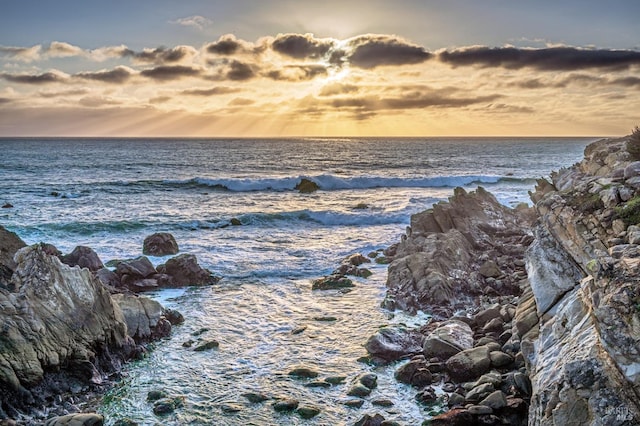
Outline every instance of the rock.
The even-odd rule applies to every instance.
[[[20,249],[26,246],[26,243],[19,238],[16,234],[5,229],[4,227],[0,226],[0,287],[8,288],[11,277],[16,267],[16,263],[14,261],[14,254]]]
[[[258,392],[246,392],[241,395],[244,397],[250,402],[253,403],[260,403],[270,399],[269,397],[262,393]]]
[[[465,397],[461,395],[458,393],[451,393],[449,396],[448,403],[448,407],[452,408],[455,407],[460,407],[464,406],[465,402]]]
[[[0,207],[6,209],[7,209],[15,207],[10,203],[9,204],[8,202],[4,204]]]
[[[172,234],[165,232],[159,232],[151,235],[145,238],[143,244],[143,255],[158,256],[175,255],[180,251],[178,245]]]
[[[443,323],[426,337],[423,347],[423,352],[426,358],[436,357],[440,359],[446,359],[463,350],[472,348],[473,344],[473,331],[466,323],[456,320],[450,320]]]
[[[301,406],[297,408],[296,412],[301,418],[306,419],[310,419],[318,415],[321,411],[319,408],[311,406]]]
[[[366,386],[361,383],[356,383],[348,390],[347,394],[348,396],[365,397],[369,395],[371,393],[372,389]]]
[[[86,268],[93,272],[97,271],[105,267],[96,252],[91,248],[84,246],[77,246],[72,252],[62,257],[62,262],[71,266],[78,266],[82,268]]]
[[[171,329],[171,325],[164,315],[165,313],[164,308],[158,302],[146,297],[121,294],[114,294],[112,297],[122,313],[127,326],[127,334],[139,343],[152,341],[168,335]]]
[[[219,342],[215,340],[209,340],[200,344],[194,348],[194,351],[199,352],[218,348],[219,346]]]
[[[500,334],[503,332],[504,322],[501,318],[495,318],[490,321],[483,327],[483,331],[486,332],[499,332]]]
[[[316,316],[312,318],[314,321],[323,322],[332,322],[337,321],[337,317],[329,316]]]
[[[341,401],[342,404],[351,408],[360,408],[364,403],[364,399],[354,398],[352,399],[348,399]]]
[[[624,172],[624,180],[629,179],[640,176],[640,161],[636,161],[629,164],[625,167]]]
[[[114,426],[139,426],[139,424],[133,420],[128,418],[122,418],[124,419],[119,419],[114,422],[113,425]]]
[[[102,284],[115,290],[116,288],[120,286],[120,279],[116,273],[107,268],[102,268],[95,272],[96,276]]]
[[[475,416],[480,416],[484,415],[491,414],[493,413],[493,409],[491,407],[483,405],[472,405],[467,408],[468,411]]]
[[[496,278],[503,274],[502,273],[497,265],[493,260],[489,260],[482,264],[478,272],[484,277],[487,278],[491,277]]]
[[[292,335],[296,335],[301,333],[305,331],[307,328],[307,326],[305,325],[303,326],[299,326],[293,329],[291,332]]]
[[[312,388],[329,388],[333,385],[325,380],[315,380],[317,381],[312,381],[304,384],[305,387]]]
[[[431,419],[429,426],[466,426],[474,424],[474,418],[472,414],[465,409],[461,408],[457,408],[450,410]]]
[[[331,275],[312,281],[312,290],[327,290],[348,288],[355,287],[355,286],[351,280],[342,275]]]
[[[288,375],[293,377],[300,378],[315,378],[319,376],[318,372],[304,366],[298,366],[300,367],[296,367],[289,371]]]
[[[160,399],[154,402],[153,406],[153,410],[154,414],[161,416],[167,415],[172,413],[178,408],[182,407],[184,403],[184,397],[178,396],[180,397],[169,397]]]
[[[501,351],[491,351],[489,355],[491,361],[491,365],[498,368],[507,366],[514,361],[513,357]]]
[[[300,182],[293,189],[297,190],[302,193],[311,193],[316,191],[320,189],[319,185],[315,182],[306,178],[302,178]]]
[[[146,401],[149,402],[154,402],[161,399],[169,397],[166,391],[162,390],[152,390],[147,393],[147,396]]]
[[[369,258],[359,253],[355,254],[353,254],[349,256],[342,261],[343,264],[347,264],[355,266],[359,266],[365,263],[370,263],[371,261]]]
[[[417,354],[422,352],[422,344],[421,346],[422,335],[416,331],[412,331],[401,325],[389,325],[381,328],[365,342],[365,347],[368,352],[373,358],[382,362],[388,362],[395,361],[404,357]]]
[[[370,389],[375,389],[377,386],[377,375],[374,373],[364,373],[359,376],[358,376],[356,380],[363,385]]]
[[[447,370],[453,380],[462,381],[472,380],[480,376],[489,370],[491,363],[489,356],[489,351],[486,346],[482,346],[462,351],[450,358],[446,363]]]
[[[295,399],[284,399],[277,401],[272,404],[273,409],[277,412],[290,412],[296,410],[299,404],[299,401]]]
[[[481,383],[483,384],[478,384],[472,389],[468,392],[465,398],[467,402],[476,403],[483,399],[491,393],[495,391],[494,385],[491,383]]]
[[[427,405],[431,405],[435,403],[438,399],[434,388],[428,386],[423,389],[416,394],[416,400],[420,403]]]
[[[481,401],[479,405],[483,405],[491,408],[494,410],[499,410],[507,405],[507,401],[505,396],[502,391],[498,390],[489,395]]]
[[[376,414],[372,416],[368,414],[366,414],[355,423],[354,422],[354,426],[382,426],[382,424],[385,420],[385,418],[381,415],[377,413]]]
[[[233,218],[230,220],[230,224],[233,226],[241,226],[242,224],[242,223],[239,219],[235,218]]]
[[[220,408],[224,413],[231,414],[241,412],[244,408],[240,405],[226,402],[221,404],[220,403]]]
[[[426,361],[423,359],[413,359],[399,368],[398,368],[394,374],[396,380],[402,383],[410,384],[419,387],[430,384],[431,378],[431,373],[428,369]],[[416,376],[420,370],[421,372],[416,378],[416,383],[414,383],[414,376]],[[430,381],[421,386],[418,384],[424,381]],[[424,370],[428,371],[428,374],[424,373]]]
[[[104,418],[102,415],[95,413],[75,413],[66,415],[52,418],[48,420],[43,424],[46,426],[102,426],[104,423]]]
[[[344,376],[330,376],[325,378],[325,381],[333,385],[337,385],[343,383],[346,379],[346,377]]]
[[[162,269],[163,272],[171,277],[171,286],[182,286],[191,285],[196,286],[216,284],[221,279],[212,275],[211,272],[203,268],[199,265],[195,256],[191,254],[182,254],[168,260]]]
[[[483,310],[477,313],[474,317],[475,323],[482,327],[489,322],[494,319],[501,317],[500,307],[499,305],[495,305],[491,307]]]
[[[394,402],[392,400],[383,398],[379,398],[371,400],[371,404],[375,406],[386,407],[390,407],[394,406]]]
[[[102,383],[102,376],[115,371],[119,368],[122,359],[128,359],[134,355],[135,344],[127,334],[127,327],[122,312],[103,285],[86,269],[72,268],[46,252],[44,245],[39,244],[19,249],[15,255],[15,270],[10,280],[11,292],[0,287],[0,323],[3,324],[0,352],[0,380],[4,404],[19,410],[48,403],[44,399],[48,395],[58,394],[61,388],[66,389]],[[45,380],[46,375],[56,371],[57,383]]]

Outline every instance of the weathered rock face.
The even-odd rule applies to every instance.
[[[26,243],[14,233],[7,230],[4,227],[0,226],[0,287],[7,287],[16,265],[13,259],[15,253],[20,249],[26,246]]]
[[[640,399],[637,390],[640,385],[640,312],[637,307],[640,300],[640,253],[636,248],[634,217],[623,213],[634,208],[639,196],[640,170],[631,160],[625,146],[627,138],[612,140],[603,140],[590,145],[585,149],[585,159],[577,165],[554,174],[552,184],[541,185],[533,196],[540,218],[535,230],[536,240],[527,253],[527,261],[532,297],[522,300],[517,311],[514,331],[522,336],[522,347],[532,383],[532,396],[528,424],[545,425],[569,424],[592,425],[623,425],[640,424]]]
[[[101,371],[111,371],[116,368],[119,361],[114,355],[120,353],[125,357],[134,347],[133,341],[127,337],[126,326],[121,310],[113,302],[108,292],[87,269],[73,268],[63,265],[57,257],[47,254],[41,244],[20,249],[15,255],[16,269],[11,279],[14,291],[0,290],[0,321],[3,325],[3,337],[0,341],[0,393],[5,403],[18,409],[36,404],[51,391],[42,387],[46,372],[65,370],[83,384],[101,382]]]
[[[96,252],[91,248],[84,246],[78,246],[70,253],[62,257],[62,262],[71,266],[79,266],[82,268],[86,268],[93,272],[97,271],[105,267]]]
[[[411,223],[406,235],[396,248],[395,259],[388,268],[388,290],[384,305],[388,308],[398,308],[409,311],[423,310],[449,317],[453,311],[475,305],[474,299],[484,294],[495,295],[520,294],[521,279],[527,278],[524,267],[513,262],[521,257],[532,239],[529,233],[532,215],[523,209],[514,210],[501,205],[492,194],[480,187],[470,194],[457,187],[449,201],[434,205],[432,209],[412,216]]]
[[[160,256],[173,255],[179,252],[178,244],[172,234],[164,232],[160,233],[156,233],[146,237],[143,243],[143,254],[151,256]]]

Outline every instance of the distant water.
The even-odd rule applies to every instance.
[[[473,191],[479,184],[494,193],[506,206],[526,202],[536,179],[581,160],[584,147],[594,138],[468,139],[305,138],[252,140],[248,139],[0,139],[0,204],[11,203],[13,208],[0,209],[0,223],[30,243],[51,242],[66,254],[79,244],[93,247],[104,261],[140,256],[144,237],[160,230],[173,233],[182,251],[197,254],[200,263],[225,279],[215,287],[159,291],[152,296],[183,313],[187,321],[174,329],[171,339],[157,343],[149,358],[127,366],[125,380],[105,398],[100,410],[107,416],[107,425],[125,416],[145,425],[212,424],[242,425],[303,424],[327,425],[350,424],[366,413],[378,412],[403,424],[419,424],[430,412],[413,404],[414,391],[393,381],[394,367],[374,368],[355,361],[366,353],[362,345],[378,327],[391,323],[424,321],[385,311],[378,306],[385,294],[386,266],[370,266],[375,274],[367,280],[357,279],[357,286],[351,293],[311,292],[311,280],[331,272],[345,256],[357,252],[367,254],[398,241],[411,216],[450,196],[457,185]],[[376,371],[381,385],[359,410],[339,404],[346,398],[347,384],[325,389],[306,388],[303,381],[290,379],[286,374],[292,366],[302,364],[318,370],[322,376],[345,375],[348,381],[363,371]],[[293,397],[323,410],[314,420],[303,420],[294,414],[276,414],[268,403],[250,404],[240,394],[257,389],[269,395]],[[160,388],[186,397],[184,406],[168,417],[157,418],[146,400],[147,391]],[[220,340],[220,349],[209,352],[193,352],[181,346],[202,328],[209,328],[201,337]],[[321,190],[303,195],[293,189],[303,177],[315,181]],[[395,401],[394,408],[372,407],[371,400],[383,397]],[[242,406],[239,413],[225,414],[220,407],[225,402]],[[319,316],[332,316],[338,320],[329,322],[313,320]],[[292,336],[292,329],[307,325],[306,331]],[[232,217],[240,220],[243,226],[228,226]],[[150,258],[157,265],[165,259]]]

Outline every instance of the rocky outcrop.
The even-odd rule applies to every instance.
[[[175,255],[179,252],[179,247],[173,235],[165,232],[153,234],[145,238],[143,244],[143,255],[158,256]]]
[[[533,217],[528,208],[510,209],[500,204],[493,195],[480,187],[475,191],[469,193],[457,187],[449,201],[436,204],[433,208],[411,217],[411,225],[396,249],[394,260],[388,268],[387,295],[382,305],[391,309],[397,308],[412,312],[424,310],[448,319],[455,310],[479,306],[478,300],[481,296],[516,295],[521,292],[522,280],[527,277],[522,260],[524,251],[532,240],[529,230]]]
[[[640,397],[638,390],[640,383],[640,286],[640,253],[637,248],[636,205],[639,195],[640,169],[626,150],[627,138],[599,140],[585,148],[585,158],[581,163],[553,174],[552,181],[540,184],[532,195],[540,218],[535,229],[536,240],[526,254],[532,298],[521,301],[516,317],[520,326],[521,343],[531,380],[533,393],[529,415],[529,423],[539,425],[575,424],[586,425],[631,425],[640,423]],[[534,317],[540,317],[536,325]]]
[[[13,257],[15,253],[21,248],[26,246],[26,243],[19,238],[15,233],[11,232],[0,226],[0,288],[9,286],[10,279],[16,267]]]

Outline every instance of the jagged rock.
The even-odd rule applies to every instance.
[[[376,333],[369,338],[365,344],[365,348],[374,360],[378,360],[381,362],[389,362],[397,360],[410,355],[414,355],[422,352],[422,336],[419,332],[412,330],[400,325],[390,325],[379,329]]]
[[[73,268],[63,264],[57,257],[47,254],[42,244],[21,248],[15,255],[16,268],[11,280],[14,292],[0,288],[0,321],[3,325],[3,337],[0,343],[0,397],[8,404],[18,409],[44,404],[42,397],[51,391],[55,394],[65,389],[46,390],[47,384],[43,379],[47,372],[58,370],[68,378],[67,386],[79,382],[84,385],[91,382],[98,383],[102,380],[102,372],[116,371],[121,361],[134,353],[135,346],[131,338],[127,336],[127,327],[121,310],[111,297],[106,289],[87,269]]]
[[[336,275],[331,275],[318,279],[314,280],[312,283],[312,290],[328,290],[348,288],[355,287],[353,281],[343,275],[335,274]]]
[[[164,265],[158,267],[158,272],[168,275],[171,278],[170,283],[171,286],[202,285],[210,285],[215,284],[221,279],[212,275],[210,271],[201,267],[198,263],[195,255],[189,254],[182,254],[168,260]]]
[[[95,274],[97,278],[101,281],[104,286],[110,287],[114,289],[120,286],[120,279],[118,275],[110,269],[106,268],[98,269]]]
[[[153,300],[146,297],[121,294],[115,294],[111,296],[120,309],[127,325],[127,334],[137,342],[148,342],[169,335],[171,328],[171,323],[164,317],[165,311],[161,304]]]
[[[11,276],[16,267],[14,260],[15,253],[20,249],[26,246],[26,243],[15,234],[0,226],[0,287],[8,287]]]
[[[97,271],[105,267],[95,251],[89,247],[83,246],[76,246],[72,252],[62,257],[62,262],[71,266],[78,266],[82,268],[86,268],[93,272]]]
[[[164,232],[160,232],[151,235],[145,238],[143,244],[143,254],[151,256],[160,256],[173,255],[179,252],[178,244],[172,234]]]
[[[104,423],[104,418],[102,415],[95,413],[75,413],[62,416],[55,417],[46,421],[44,424],[46,426],[102,426]]]
[[[469,349],[473,347],[473,331],[469,325],[459,320],[450,320],[441,324],[431,333],[426,337],[423,347],[423,351],[426,358],[436,357],[445,360],[463,350]]]
[[[500,269],[496,263],[492,260],[488,260],[480,266],[479,272],[483,277],[487,278],[491,277],[492,278],[496,278],[503,274]]]

